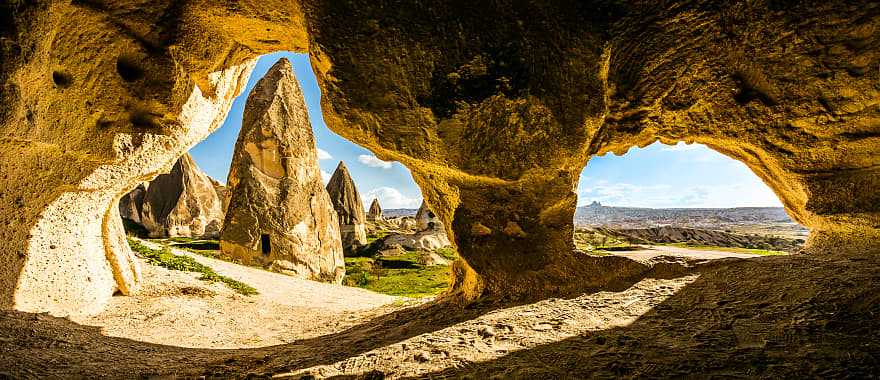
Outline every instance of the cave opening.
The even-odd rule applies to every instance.
[[[792,254],[801,251],[809,230],[790,217],[775,192],[746,165],[699,143],[667,145],[656,142],[643,148],[635,147],[622,156],[608,154],[592,158],[579,177],[577,192],[578,202],[574,217],[575,229],[574,237],[576,249],[599,255],[615,254],[630,257],[646,258],[662,255],[677,255],[709,259],[731,257],[751,257]]]
[[[329,130],[322,117],[319,88],[307,55],[283,52],[260,56],[244,91],[236,98],[222,126],[193,147],[175,164],[171,172],[141,184],[121,199],[119,207],[127,231],[138,256],[161,250],[208,267],[231,280],[225,291],[213,290],[219,296],[230,290],[280,309],[303,306],[289,299],[297,297],[297,286],[329,286],[326,292],[346,294],[354,303],[321,317],[333,320],[337,313],[373,307],[403,299],[432,299],[448,290],[452,277],[452,263],[459,257],[441,221],[428,206],[408,169],[399,162],[381,160],[368,150]],[[227,342],[232,347],[254,347],[274,344],[303,332],[294,328],[244,345],[230,342],[238,335],[221,337],[209,331],[183,345],[217,347],[218,342]],[[160,288],[155,275],[165,263],[148,260],[144,281]],[[258,312],[231,301],[228,310],[242,316]],[[296,312],[269,323],[276,326],[304,316]],[[178,315],[181,321],[198,317],[198,312]],[[155,216],[155,203],[163,206],[164,218]],[[355,288],[369,291],[370,296],[359,296]],[[353,289],[340,291],[333,283]],[[119,320],[105,320],[104,324],[123,323]],[[146,334],[132,338],[156,339]],[[178,185],[180,192],[165,191]],[[155,185],[157,181],[166,184],[163,189]]]

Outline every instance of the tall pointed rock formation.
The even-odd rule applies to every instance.
[[[326,187],[338,217],[339,226],[341,231],[342,245],[346,251],[350,252],[359,246],[366,245],[367,243],[365,224],[366,219],[360,195],[344,163],[341,160]]]
[[[378,201],[378,199],[374,198],[371,203],[369,210],[367,214],[367,221],[379,221],[383,220],[382,211],[381,207]]]
[[[220,239],[221,251],[250,265],[263,265],[297,277],[339,283],[344,275],[344,263],[338,223],[331,201],[322,184],[314,138],[301,90],[292,71],[292,65],[285,59],[280,59],[257,84],[249,96],[245,107],[242,126],[235,148],[227,185],[229,200],[224,227]]]
[[[123,213],[123,217],[133,219],[132,211],[140,212],[140,220],[135,220],[146,228],[151,237],[218,237],[223,220],[222,204],[208,176],[199,169],[189,154],[184,154],[175,164],[169,173],[157,176],[145,189],[139,186],[123,202],[142,202],[139,206],[135,204],[121,205],[127,208],[127,212]]]

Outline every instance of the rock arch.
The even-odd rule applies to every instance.
[[[128,2],[91,0],[65,2],[48,0],[4,5],[10,20],[2,28],[0,176],[0,238],[8,248],[0,253],[0,306],[32,311],[77,312],[98,310],[117,287],[125,293],[137,287],[137,272],[114,214],[116,200],[131,187],[167,168],[181,154],[215,128],[246,81],[255,56],[277,50],[309,52],[324,95],[325,120],[331,129],[374,152],[380,158],[406,164],[465,258],[456,264],[456,293],[468,300],[479,296],[533,298],[608,285],[646,270],[630,262],[586,259],[573,254],[571,239],[576,177],[592,155],[660,141],[697,141],[746,163],[778,193],[792,216],[813,230],[807,249],[816,252],[877,252],[880,235],[880,81],[880,7],[876,3],[747,1],[612,1],[527,3],[504,1],[411,3],[316,0],[259,2],[206,0],[188,4],[165,0],[135,7]]]

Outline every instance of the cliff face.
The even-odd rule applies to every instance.
[[[249,96],[228,179],[228,189],[230,200],[220,241],[221,251],[245,263],[267,266],[298,277],[340,283],[345,273],[339,230],[335,212],[321,181],[314,138],[301,90],[288,61],[284,58],[276,63],[257,84]]]
[[[880,250],[880,89],[880,7],[872,2],[685,1],[483,2],[341,2],[333,0],[275,1],[234,5],[212,1],[182,4],[168,0],[139,4],[143,11],[130,13],[131,1],[90,2],[29,1],[3,5],[0,111],[0,182],[0,214],[9,217],[0,227],[0,239],[9,245],[0,258],[0,305],[27,310],[98,310],[117,288],[126,293],[136,290],[138,272],[120,230],[117,202],[124,192],[166,170],[188,148],[217,127],[246,81],[256,55],[279,50],[309,52],[323,92],[325,119],[332,130],[372,151],[380,158],[406,164],[459,249],[456,289],[460,296],[539,297],[600,287],[619,277],[636,275],[646,269],[633,263],[587,260],[571,252],[576,178],[592,156],[660,142],[700,142],[746,164],[778,194],[792,217],[812,230],[806,251],[863,254]]]
[[[344,163],[341,160],[328,183],[326,188],[338,216],[339,225],[341,232],[342,243],[345,250],[350,251],[356,248],[367,244],[365,225],[366,217],[364,212],[363,205],[360,195]]]

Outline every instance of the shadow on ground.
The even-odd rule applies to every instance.
[[[700,268],[700,278],[628,326],[581,335],[553,343],[511,353],[488,362],[466,363],[456,368],[438,368],[424,376],[479,376],[500,374],[507,377],[544,378],[623,376],[628,377],[671,377],[712,375],[743,377],[870,377],[877,373],[880,349],[880,261],[874,256],[864,258],[793,256],[725,261]],[[335,362],[421,334],[433,332],[479,316],[502,305],[480,305],[463,309],[438,302],[391,313],[342,332],[285,345],[257,349],[227,350],[193,349],[158,345],[102,335],[98,328],[74,324],[67,320],[46,315],[15,312],[0,312],[0,377],[31,378],[60,377],[96,377],[123,378],[159,376],[193,377],[202,375],[226,377],[262,376]]]

